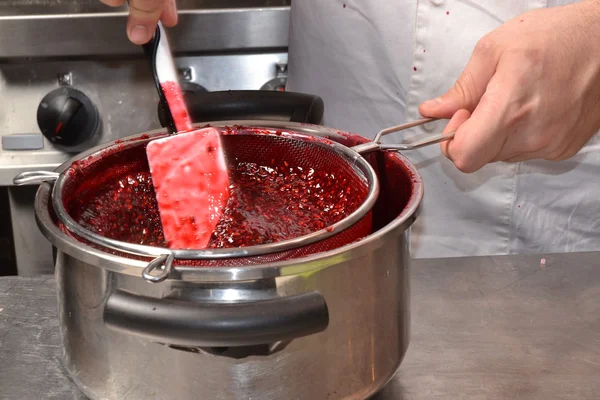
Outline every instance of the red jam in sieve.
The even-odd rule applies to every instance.
[[[301,236],[330,226],[353,212],[365,201],[368,191],[367,185],[347,161],[326,147],[289,138],[262,134],[255,129],[241,134],[230,128],[222,138],[230,171],[231,189],[229,202],[209,244],[209,248],[235,248],[272,243]],[[152,181],[145,156],[145,145],[141,145],[108,154],[88,166],[79,165],[80,170],[72,173],[76,178],[65,191],[65,206],[71,217],[86,229],[105,237],[130,243],[166,247]],[[303,248],[280,253],[275,259],[301,256],[342,246],[367,235],[371,227],[370,213],[352,227],[332,237]],[[245,264],[253,257],[251,264],[270,261],[271,254],[230,260],[216,260],[209,265]],[[180,220],[182,227],[196,222],[191,217]],[[192,262],[201,265],[207,261],[199,260]]]

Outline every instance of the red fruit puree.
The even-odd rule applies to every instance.
[[[233,156],[229,168],[231,186],[229,200],[208,244],[208,248],[240,247],[270,243],[297,237],[326,227],[340,220],[357,208],[365,198],[367,186],[358,185],[330,170],[316,170],[297,165],[290,165],[286,160],[270,165],[261,165],[251,162],[236,162]],[[87,229],[107,237],[132,243],[157,246],[167,246],[163,231],[152,181],[147,165],[141,165],[127,170],[122,174],[108,178],[99,187],[78,195],[71,200],[69,207],[71,216]],[[186,222],[193,225],[194,220]]]

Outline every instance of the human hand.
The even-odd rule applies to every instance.
[[[491,162],[503,161],[515,162],[533,159],[563,160],[574,156],[600,128],[600,0],[586,0],[571,5],[528,12],[494,30],[479,41],[464,71],[450,90],[439,98],[422,103],[418,110],[425,117],[452,118],[444,132],[457,131],[454,139],[441,144],[442,152],[463,172],[474,172]]]
[[[159,20],[167,27],[171,27],[177,24],[177,17],[176,0],[129,0],[129,15],[127,25],[127,35],[131,42],[140,45],[147,43],[153,37]],[[124,5],[127,0],[99,0],[108,6],[119,7]]]

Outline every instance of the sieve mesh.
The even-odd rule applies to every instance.
[[[95,160],[84,160],[69,169],[70,178],[63,188],[62,195],[64,205],[70,216],[87,229],[102,236],[131,243],[165,247],[159,220],[155,218],[158,214],[153,188],[143,179],[148,179],[148,166],[145,153],[145,145],[140,144],[136,146],[118,145]],[[274,135],[269,131],[252,128],[228,128],[221,139],[231,170],[242,163],[250,163],[277,169],[295,168],[325,171],[334,178],[336,184],[348,188],[350,201],[335,218],[323,219],[324,228],[352,213],[367,198],[368,188],[364,176],[344,158],[338,154],[323,140],[296,134]],[[372,216],[370,211],[355,224],[331,237],[306,246],[287,251],[251,257],[208,260],[176,260],[175,265],[202,266],[235,266],[254,265],[301,257],[337,248],[362,238],[371,232]],[[124,196],[117,193],[104,212],[90,212],[91,206],[102,195],[106,196],[107,190],[125,177],[133,177],[137,182],[132,185],[133,189]],[[96,248],[129,258],[146,259],[92,244]],[[319,210],[312,210],[314,217],[310,222],[314,225],[319,216]],[[310,212],[304,216],[310,218]],[[259,242],[248,245],[263,244]]]

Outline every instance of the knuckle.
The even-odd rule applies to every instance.
[[[154,16],[162,14],[163,5],[160,0],[149,0],[141,1],[130,1],[130,10],[138,14],[146,16]]]
[[[475,45],[474,54],[479,55],[486,55],[491,53],[495,51],[497,44],[496,40],[490,35],[486,35],[479,40]]]
[[[452,88],[453,93],[456,95],[460,98],[465,98],[467,93],[467,88],[466,90],[467,85],[466,82],[467,82],[469,78],[465,77],[466,74],[462,74],[457,80]]]
[[[531,43],[527,43],[510,47],[506,49],[506,53],[513,59],[518,61],[522,68],[530,70],[532,67],[539,66],[542,62],[543,57],[544,53],[542,49],[536,45]]]
[[[542,62],[543,54],[544,54],[542,49],[536,46],[532,46],[534,47],[528,47],[522,50],[522,53],[524,57],[529,63],[531,65],[538,65]]]
[[[509,92],[509,88],[507,88],[507,85],[499,80],[492,79],[486,86],[485,94],[481,97],[492,98],[505,98]]]
[[[515,105],[510,105],[511,113],[510,122],[512,126],[516,126],[524,122],[530,121],[540,108],[537,101],[529,101],[524,103]]]
[[[474,166],[473,165],[468,158],[462,155],[454,157],[453,158],[453,162],[457,169],[462,172],[465,173],[470,173],[475,172]]]
[[[465,70],[459,77],[451,89],[457,97],[462,99],[468,104],[472,106],[473,100],[475,96],[475,79],[471,73]]]
[[[495,115],[501,114],[505,114],[510,105],[508,102],[508,96],[504,94],[504,91],[499,91],[487,90],[481,98],[477,105],[477,107],[481,109],[481,113],[485,114],[487,118],[491,118]],[[504,125],[508,126],[508,122],[504,122]]]

